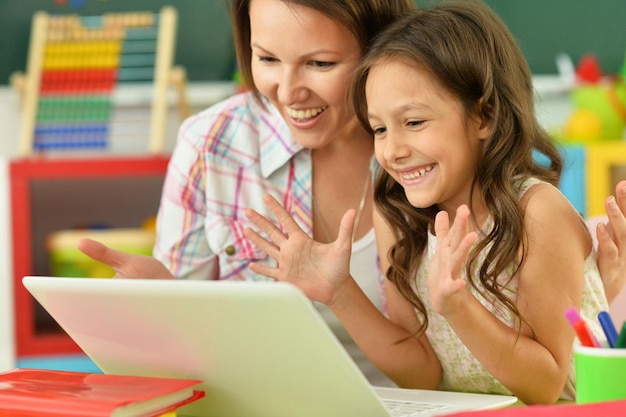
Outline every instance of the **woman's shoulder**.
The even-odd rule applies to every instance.
[[[263,113],[268,113],[255,100],[252,94],[248,92],[243,92],[228,97],[199,112],[192,115],[183,121],[182,128],[191,129],[196,129],[205,128],[219,122],[224,123],[245,122],[252,126],[263,117]]]
[[[288,128],[282,128],[284,121],[280,115],[269,106],[262,106],[250,92],[244,92],[229,97],[189,117],[181,124],[177,146],[185,145],[209,155],[213,153],[224,155],[229,150],[241,150],[247,153],[258,151],[262,139],[268,135],[288,135]],[[285,142],[290,142],[285,136]]]

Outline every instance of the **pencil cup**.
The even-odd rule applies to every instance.
[[[576,401],[578,404],[622,399],[626,399],[626,349],[614,348],[598,348],[577,346],[575,350],[576,381]]]

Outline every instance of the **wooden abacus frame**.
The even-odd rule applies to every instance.
[[[148,152],[152,154],[158,154],[163,152],[166,121],[168,86],[174,85],[179,96],[178,105],[181,119],[188,117],[189,111],[185,92],[186,86],[186,73],[182,67],[173,67],[173,60],[175,45],[175,38],[177,23],[177,12],[172,6],[164,6],[159,13],[159,19],[153,80],[153,97],[150,115],[150,131],[148,141]],[[28,156],[32,154],[34,146],[34,134],[40,95],[45,50],[49,37],[50,16],[44,12],[36,12],[33,19],[27,65],[26,74],[15,73],[10,80],[17,90],[22,102],[19,146],[18,151],[21,156]],[[131,18],[139,13],[128,13],[104,14],[102,19],[113,18]]]

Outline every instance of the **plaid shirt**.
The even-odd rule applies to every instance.
[[[244,227],[254,227],[243,214],[247,208],[253,208],[260,213],[273,218],[263,202],[263,194],[270,193],[288,210],[306,233],[312,236],[312,172],[311,151],[296,143],[280,114],[268,102],[267,111],[262,109],[248,92],[232,97],[186,120],[180,128],[177,144],[169,164],[157,219],[157,239],[153,255],[165,264],[176,277],[186,279],[214,279],[263,280],[267,278],[250,272],[248,265],[251,261],[270,262],[269,258],[244,237]],[[372,229],[366,236],[354,242],[351,263],[351,272],[357,283],[379,309],[384,310],[384,296],[374,233]],[[372,384],[383,386],[392,384],[367,359],[354,343],[333,314],[325,306],[317,305],[330,327]]]
[[[306,233],[312,235],[311,163],[310,150],[303,148],[295,142],[282,118],[270,105],[266,112],[253,100],[251,95],[244,93],[232,97],[186,120],[180,128],[177,144],[169,164],[157,220],[158,235],[153,255],[165,264],[176,277],[194,279],[265,279],[248,271],[248,262],[266,259],[266,255],[245,238],[243,231],[250,223],[244,213],[247,208],[253,208],[262,214],[273,217],[262,201],[264,194],[269,193],[275,196],[294,217]]]

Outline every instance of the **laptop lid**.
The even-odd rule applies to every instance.
[[[205,391],[205,398],[184,407],[178,414],[187,416],[256,417],[296,416],[307,417],[385,416],[390,414],[378,396],[306,297],[294,286],[284,283],[266,282],[142,280],[43,277],[25,277],[22,283],[68,334],[105,373],[188,378],[197,378],[205,382],[197,387]],[[409,397],[422,401],[437,400],[446,404],[445,412],[497,407],[515,402],[515,397],[394,389],[378,391],[405,400]]]

